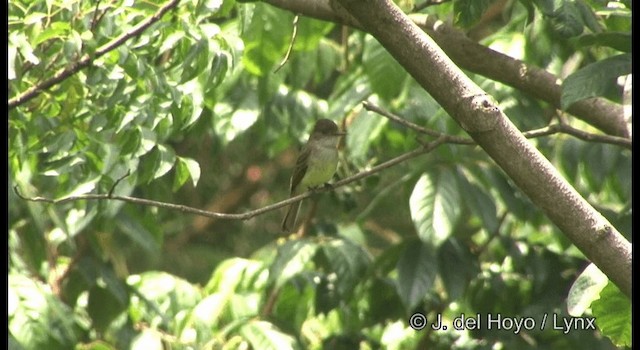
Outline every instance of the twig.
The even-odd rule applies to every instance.
[[[422,127],[387,111],[369,101],[363,101],[363,106],[366,110],[374,112],[400,124],[403,125],[420,133],[435,137],[443,137],[443,136],[447,138],[447,143],[462,144],[475,144],[475,141],[469,138],[456,136],[452,135],[447,135],[440,132]]]
[[[611,144],[630,149],[632,148],[632,140],[624,137],[589,133],[569,126],[563,118],[559,118],[559,122],[542,128],[523,132],[522,134],[527,138],[534,138],[546,136],[559,133],[564,133],[585,141]],[[422,127],[394,114],[387,111],[369,101],[363,101],[363,107],[367,110],[376,113],[420,133],[436,137],[446,137],[446,143],[469,145],[476,145],[475,141],[469,138],[445,134],[438,131]]]
[[[108,193],[108,197],[111,198],[113,197],[113,192],[117,186],[124,178],[128,177],[131,173],[130,168],[125,174],[116,180],[111,188]]]
[[[254,210],[238,214],[220,213],[207,211],[187,206],[134,197],[128,196],[113,195],[113,186],[108,194],[87,194],[57,199],[52,199],[44,197],[25,197],[19,192],[18,185],[14,186],[14,191],[18,197],[24,200],[35,202],[43,202],[53,204],[61,204],[74,201],[83,200],[117,200],[142,205],[168,209],[213,218],[233,220],[247,220],[270,211],[272,211],[312,196],[316,193],[327,192],[350,183],[361,179],[417,156],[430,152],[441,144],[447,141],[447,137],[441,137],[423,146],[364,171],[336,182],[331,187],[323,187],[316,190],[307,192],[273,204]],[[115,182],[114,187],[122,179],[127,176],[125,176]]]
[[[93,19],[92,17],[91,28],[90,26],[91,31],[95,30],[97,26],[101,21],[108,11],[109,7],[105,8],[99,15],[99,6],[101,2],[102,1],[98,0],[95,7],[94,14]]]
[[[279,65],[274,71],[274,73],[278,72],[286,63],[289,59],[291,53],[297,36],[298,23],[299,19],[299,15],[295,15],[294,19],[293,20],[293,30],[292,35],[289,46],[285,55],[285,56]]]
[[[559,123],[550,125],[543,128],[523,132],[523,135],[528,138],[534,138],[544,136],[546,136],[557,133],[562,133],[570,135],[587,142],[595,142],[616,145],[631,150],[632,148],[632,140],[624,137],[589,133],[575,128],[563,122]]]
[[[79,71],[91,65],[94,60],[113,50],[131,38],[140,34],[150,26],[156,22],[167,12],[176,6],[180,0],[171,0],[160,8],[155,14],[139,23],[127,32],[121,35],[110,42],[98,48],[93,55],[86,54],[80,58],[77,62],[73,63],[50,78],[28,89],[19,95],[8,100],[8,108],[11,109],[20,105],[28,101],[37,96],[42,92],[63,81]]]

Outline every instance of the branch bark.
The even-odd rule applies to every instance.
[[[631,297],[631,244],[565,180],[539,151],[531,145],[498,107],[493,99],[468,78],[447,56],[438,45],[394,4],[387,0],[366,1],[362,0],[334,0],[335,4],[356,18],[366,31],[373,35],[388,51],[417,81],[440,104],[507,174],[516,184],[578,248],[610,278],[627,296]]]
[[[410,16],[411,20],[429,35],[446,53],[458,66],[521,90],[552,105],[557,109],[561,109],[560,104],[561,88],[556,77],[551,73],[485,47],[469,39],[465,34],[430,16],[420,14]],[[624,121],[623,107],[601,98],[591,98],[577,102],[568,108],[567,112],[610,135],[626,138],[630,138],[630,125]],[[356,17],[331,4],[333,0],[262,0],[276,7],[306,16],[349,26],[367,31]]]

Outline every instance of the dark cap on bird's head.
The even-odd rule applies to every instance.
[[[337,136],[344,135],[347,133],[340,132],[336,123],[328,119],[319,119],[316,123],[312,132],[312,134],[325,135],[332,135]]]

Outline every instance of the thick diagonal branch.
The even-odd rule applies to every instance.
[[[367,32],[373,35],[387,50],[417,81],[462,127],[508,175],[518,186],[581,251],[594,263],[627,295],[631,296],[631,244],[565,180],[542,154],[526,140],[522,134],[496,105],[495,101],[466,76],[447,56],[437,44],[393,3],[387,0],[366,1],[362,0],[335,0],[337,4],[354,16]]]

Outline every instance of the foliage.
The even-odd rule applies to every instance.
[[[115,201],[69,201],[54,205],[27,201],[11,190],[9,197],[9,234],[8,311],[10,348],[23,349],[280,349],[535,348],[539,347],[607,349],[631,345],[629,301],[611,284],[581,272],[587,264],[583,256],[528,200],[482,151],[472,146],[446,144],[427,154],[308,201],[318,207],[306,237],[279,237],[280,210],[245,221],[206,219],[171,210]],[[360,108],[366,98],[418,125],[461,136],[460,128],[372,37],[326,22],[300,16],[290,58],[274,73],[291,44],[294,15],[262,2],[184,0],[149,27],[74,74],[9,111],[9,185],[23,196],[61,199],[90,192],[127,195],[223,212],[243,212],[287,198],[287,182],[297,152],[314,120],[323,116],[340,122],[348,130],[338,177],[344,177],[420,146],[415,133]],[[622,90],[616,79],[630,73],[630,1],[609,3],[595,0],[502,2],[499,20],[487,18],[496,1],[457,1],[423,7],[419,10],[475,31],[490,22],[491,31],[481,42],[493,48],[505,48],[518,59],[564,77],[562,106],[593,96],[602,96],[622,104]],[[150,18],[163,5],[152,2],[37,1],[9,1],[9,98],[13,98],[44,81]],[[531,140],[585,198],[626,236],[631,237],[631,154],[621,148],[556,134]],[[499,101],[505,112],[522,131],[548,125],[549,106],[508,86],[472,74],[472,78]],[[542,321],[569,317],[596,317],[597,330],[542,327]],[[515,320],[532,319],[536,327],[519,330],[502,321],[500,330],[486,328],[489,315]],[[417,314],[427,317],[427,328],[413,330],[408,321]],[[480,320],[482,326],[452,327],[462,317]],[[429,329],[438,316],[449,329]],[[571,119],[572,126],[591,132],[593,128]],[[420,4],[401,3],[407,11]]]

